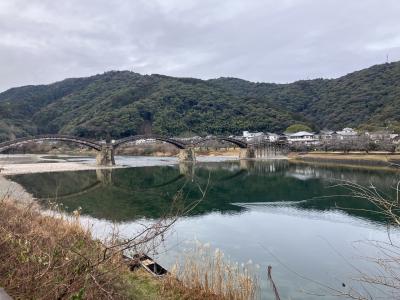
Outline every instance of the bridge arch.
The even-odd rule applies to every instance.
[[[173,145],[180,149],[186,149],[187,145],[186,143],[170,138],[158,135],[134,135],[136,136],[132,136],[120,139],[116,141],[112,144],[114,148],[115,149],[120,146],[127,143],[139,140],[146,139],[152,139],[165,142]]]
[[[61,195],[54,195],[54,197],[47,197],[39,198],[37,199],[43,201],[56,200],[61,200],[68,199],[86,194],[95,190],[96,190],[102,186],[102,182],[100,181],[96,181],[96,182],[88,186],[77,192],[69,193]]]
[[[17,146],[31,142],[44,141],[56,141],[69,142],[86,146],[101,152],[102,146],[100,143],[91,140],[78,137],[74,137],[65,135],[40,135],[40,136],[21,138],[10,141],[0,143],[0,153]]]
[[[207,141],[213,140],[218,141],[224,141],[229,142],[233,144],[238,146],[240,148],[248,148],[248,143],[234,138],[226,137],[208,137],[210,138],[205,138],[200,140],[193,143],[192,142],[192,146],[196,146],[203,143]]]
[[[96,190],[104,186],[104,184],[99,177],[98,180],[77,192],[75,192],[59,195],[58,194],[53,197],[48,197],[38,198],[38,200],[46,201],[53,200],[60,200],[69,199],[75,197],[81,196]],[[117,185],[115,182],[110,183],[110,185],[118,189],[128,192],[142,192],[155,189],[161,188],[169,185],[178,181],[184,177],[184,175],[180,174],[179,175],[168,181],[153,186],[147,187],[143,187],[139,189],[132,189]],[[95,170],[98,177],[98,171],[112,171],[107,169],[103,170]]]

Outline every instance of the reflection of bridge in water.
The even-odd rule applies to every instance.
[[[294,209],[315,210],[337,210],[341,207],[351,207],[359,209],[372,209],[362,202],[346,197],[324,197],[328,195],[342,195],[344,191],[337,185],[332,186],[332,180],[352,179],[356,182],[365,183],[370,178],[379,188],[392,185],[392,176],[383,178],[379,172],[367,171],[354,172],[346,168],[316,167],[279,160],[259,161],[246,160],[242,162],[236,161],[189,164],[181,164],[176,166],[111,169],[65,173],[28,175],[20,175],[13,178],[38,199],[56,201],[71,211],[83,206],[83,213],[105,219],[123,221],[143,218],[156,218],[168,211],[177,191],[184,191],[183,203],[189,203],[201,197],[197,189],[198,186],[204,187],[208,185],[207,196],[192,214],[196,215],[217,211],[223,213],[238,213],[247,209],[231,203],[282,203]],[[347,213],[356,214],[369,219],[375,219],[372,215],[345,211]],[[33,185],[33,177],[37,181]],[[53,193],[58,188],[58,194]]]
[[[204,170],[211,172],[217,170],[217,169],[229,171],[230,175],[219,178],[214,178],[212,184],[218,184],[218,183],[236,179],[249,174],[253,174],[272,173],[276,171],[276,165],[277,161],[268,163],[258,164],[254,161],[248,161],[240,161],[240,164],[234,163],[234,167],[229,166],[224,168],[218,167],[222,164],[218,163],[211,164],[209,163],[203,164],[179,163],[178,167],[179,173],[171,179],[169,179],[164,182],[145,187],[133,188],[124,186],[114,179],[113,173],[116,171],[112,169],[99,169],[95,170],[96,177],[96,181],[89,184],[78,191],[71,192],[63,194],[57,194],[51,197],[42,197],[37,199],[44,200],[51,200],[55,199],[62,200],[82,196],[104,187],[111,186],[120,190],[128,192],[143,192],[160,188],[166,187],[178,182],[183,179],[191,181],[205,181],[208,179],[196,176],[196,167],[199,167]]]
[[[285,155],[288,148],[286,143],[276,142],[265,142],[256,144],[252,144],[241,140],[228,137],[210,137],[199,140],[192,143],[187,143],[175,138],[171,138],[158,135],[137,135],[124,138],[111,142],[103,143],[89,139],[64,135],[55,135],[43,135],[32,137],[21,138],[1,143],[0,144],[0,153],[21,145],[34,142],[48,141],[59,142],[66,142],[81,145],[97,151],[96,161],[98,165],[107,166],[115,165],[115,160],[114,155],[117,148],[125,144],[145,139],[159,141],[171,144],[179,149],[179,153],[178,157],[180,162],[193,162],[196,160],[195,149],[202,144],[212,140],[227,142],[239,147],[240,151],[240,159],[251,159],[275,157]]]
[[[183,174],[179,174],[175,177],[163,183],[154,185],[149,187],[144,187],[136,189],[131,189],[117,184],[113,179],[113,169],[95,169],[96,175],[96,182],[92,183],[78,191],[64,194],[59,194],[52,196],[54,197],[39,198],[39,200],[49,200],[56,199],[60,200],[72,198],[81,196],[94,191],[100,188],[108,186],[112,186],[117,188],[123,190],[130,192],[134,191],[135,192],[142,192],[147,190],[161,188],[167,186],[176,182],[185,177]]]

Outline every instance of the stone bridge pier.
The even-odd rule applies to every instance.
[[[102,145],[101,149],[98,153],[96,157],[96,161],[97,165],[102,166],[114,166],[115,164],[115,160],[114,156],[115,152],[114,146],[111,144]],[[178,162],[193,163],[196,161],[196,157],[194,149],[190,147],[191,148],[179,149],[178,159],[180,161]]]
[[[190,147],[189,148],[181,149],[179,151],[178,158],[179,162],[194,162],[196,161],[196,157],[195,153],[194,148]]]
[[[102,145],[102,147],[100,151],[98,153],[96,157],[96,161],[97,165],[102,166],[114,166],[115,164],[114,152],[114,148],[113,145],[106,144],[108,145]]]

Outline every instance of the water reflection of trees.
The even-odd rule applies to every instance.
[[[116,221],[126,221],[141,218],[159,218],[169,207],[173,197],[179,189],[183,189],[187,203],[199,198],[197,184],[203,184],[210,178],[211,183],[206,198],[191,212],[194,216],[213,212],[226,213],[239,213],[247,209],[233,203],[249,203],[278,202],[282,204],[289,203],[293,207],[304,210],[317,210],[322,211],[339,209],[349,214],[375,221],[384,221],[372,212],[361,209],[374,210],[371,204],[349,197],[332,195],[346,195],[347,191],[338,186],[334,186],[340,179],[365,184],[372,183],[383,191],[390,193],[390,188],[396,181],[397,173],[369,170],[355,170],[344,167],[328,167],[297,164],[277,160],[265,162],[246,161],[238,162],[199,163],[195,165],[186,165],[162,167],[151,167],[90,171],[36,174],[14,176],[14,180],[21,184],[45,205],[45,200],[52,199],[65,206],[68,212],[82,206],[82,213],[95,217]]]

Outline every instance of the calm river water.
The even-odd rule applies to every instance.
[[[266,267],[271,264],[274,280],[280,292],[281,299],[321,299],[316,294],[328,295],[325,299],[338,299],[330,296],[330,292],[313,281],[319,282],[343,291],[352,286],[360,288],[352,278],[359,276],[355,267],[370,273],[375,271],[375,267],[367,262],[366,256],[376,256],[376,251],[366,240],[387,240],[385,220],[369,210],[375,209],[365,201],[349,197],[349,191],[335,185],[341,180],[347,180],[368,186],[372,184],[387,194],[393,194],[392,188],[400,178],[400,174],[394,171],[383,171],[297,164],[282,160],[256,162],[248,161],[202,162],[193,167],[178,164],[172,159],[156,159],[146,158],[142,166],[110,171],[88,171],[19,175],[10,177],[23,186],[45,206],[48,199],[56,198],[68,213],[81,207],[83,216],[92,223],[95,234],[100,236],[106,232],[103,226],[114,222],[119,224],[121,232],[127,236],[135,231],[139,223],[147,223],[159,218],[169,211],[172,201],[178,190],[183,190],[184,203],[188,204],[200,198],[199,186],[204,188],[209,180],[209,187],[205,198],[189,215],[182,218],[173,228],[155,256],[163,266],[170,268],[180,254],[193,246],[196,241],[209,244],[211,249],[220,248],[233,262],[250,263],[260,279],[262,299],[273,299],[267,277]],[[124,163],[134,165],[138,158],[124,158]],[[370,290],[373,296],[378,291]]]

